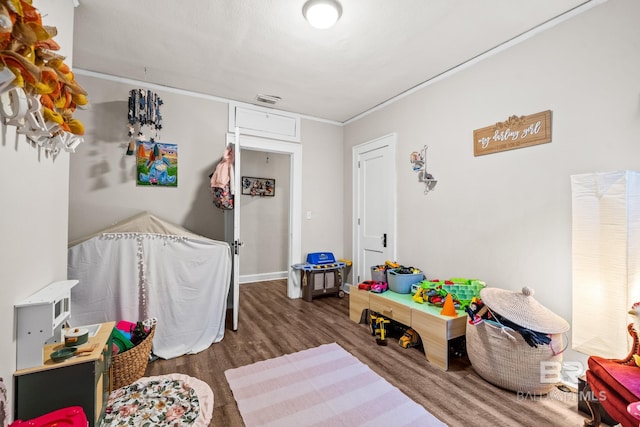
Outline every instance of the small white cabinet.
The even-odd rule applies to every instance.
[[[60,342],[62,325],[69,318],[71,310],[70,303],[71,288],[77,284],[78,280],[66,280],[52,283],[15,306],[17,314],[16,330],[17,352],[17,370],[40,366],[44,362],[43,347],[45,343]]]

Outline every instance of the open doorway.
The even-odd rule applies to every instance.
[[[238,149],[243,150],[249,150],[263,153],[280,154],[288,156],[289,175],[288,234],[287,266],[301,262],[302,255],[301,242],[301,227],[302,173],[302,148],[300,144],[244,135],[238,135]],[[292,298],[298,298],[302,296],[300,280],[293,268],[288,268],[287,287],[287,297]],[[242,159],[235,165],[235,173],[238,178],[245,174],[242,170]],[[234,274],[238,274],[242,271],[240,256],[234,266]],[[227,133],[227,144],[235,143],[236,135]],[[233,235],[234,226],[227,224],[226,233]],[[226,241],[243,241],[242,236],[234,236]],[[234,304],[234,317],[237,317],[237,298]],[[239,185],[236,191],[236,197],[241,197]],[[239,280],[234,280],[234,288],[239,287]],[[241,208],[241,204],[236,204],[236,209]],[[233,293],[237,295],[238,290],[234,289]]]
[[[243,243],[242,252],[242,260],[239,273],[240,284],[270,280],[287,279],[290,264],[288,259],[290,200],[289,194],[290,186],[290,159],[288,154],[266,152],[243,149],[241,155],[242,166],[241,189],[236,192],[235,203],[241,205],[241,231]]]

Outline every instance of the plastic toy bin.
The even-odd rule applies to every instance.
[[[387,278],[386,269],[379,268],[379,266],[372,266],[371,269],[371,280],[374,281],[387,282]]]
[[[411,292],[411,285],[415,283],[420,282],[424,279],[424,273],[410,274],[401,274],[392,269],[387,271],[387,275],[389,290],[399,293],[407,294]]]

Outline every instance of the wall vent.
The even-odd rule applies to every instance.
[[[274,95],[257,94],[256,99],[257,101],[273,105],[275,104],[282,99],[281,97]]]

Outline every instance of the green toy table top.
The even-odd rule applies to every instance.
[[[456,310],[457,316],[455,317],[443,315],[440,314],[442,308],[431,304],[425,303],[421,304],[414,301],[412,293],[404,294],[397,293],[389,290],[382,293],[373,293],[376,295],[402,304],[409,307],[414,310],[418,310],[446,319],[450,319],[467,316],[466,312],[463,310]],[[356,287],[352,291],[360,291]]]

